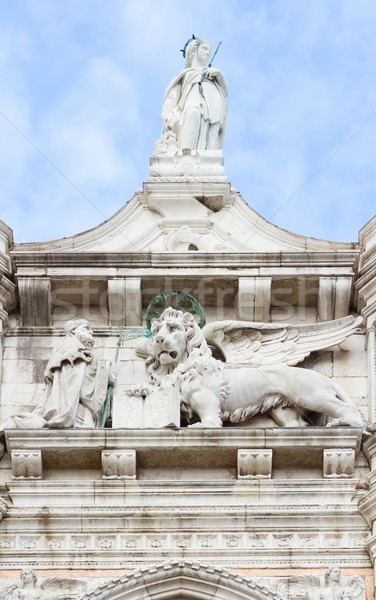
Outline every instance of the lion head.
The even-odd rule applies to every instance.
[[[187,312],[183,312],[169,307],[162,314],[159,319],[153,321],[152,328],[153,336],[150,353],[145,362],[150,381],[158,384],[164,376],[173,372],[178,365],[184,363],[189,357],[194,350],[196,355],[207,356],[211,356],[211,352],[207,345],[206,341],[201,330],[195,320],[193,315]]]

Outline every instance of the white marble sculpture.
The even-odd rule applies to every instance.
[[[39,580],[33,568],[26,567],[20,571],[19,580],[0,589],[0,600],[61,600],[62,598],[71,600],[78,599],[87,587],[87,582],[85,581],[72,578],[58,577],[51,577],[41,580]]]
[[[341,388],[332,380],[316,372],[301,368],[290,367],[307,357],[311,351],[331,346],[344,340],[359,323],[359,318],[349,317],[317,325],[303,326],[226,321],[209,324],[201,331],[192,315],[168,307],[152,325],[153,335],[146,360],[146,367],[150,381],[156,390],[161,389],[172,382],[179,394],[182,411],[190,422],[197,426],[220,427],[223,422],[240,423],[258,414],[268,414],[279,426],[308,426],[307,416],[311,411],[331,417],[330,425],[348,425],[364,428],[363,416]],[[212,357],[207,340],[223,353],[227,364]]]
[[[0,593],[0,600],[41,600],[42,594],[35,571],[31,568],[24,568],[20,573],[19,581],[2,589]]]
[[[342,575],[340,567],[332,566],[325,572],[323,576],[310,574],[304,574],[286,577],[280,579],[275,582],[268,581],[265,583],[278,592],[281,596],[292,600],[299,598],[303,600],[365,600],[365,584],[364,579],[358,575],[352,575],[348,576]]]
[[[1,429],[20,428],[24,429],[35,428],[44,428],[95,427],[99,425],[99,421],[106,398],[108,385],[113,383],[114,373],[109,375],[105,366],[93,356],[92,349],[94,345],[94,339],[92,330],[87,320],[82,319],[68,321],[65,325],[65,337],[53,352],[47,366],[45,373],[46,388],[43,402],[35,408],[33,412],[25,413],[13,416],[3,423]]]
[[[227,114],[227,84],[221,71],[213,67],[205,67],[210,57],[210,45],[207,41],[199,39],[192,39],[184,50],[185,62],[185,69],[178,74],[170,83],[166,91],[162,112],[163,127],[161,137],[156,144],[156,154],[163,154],[186,150],[194,151],[199,150],[222,150]]]

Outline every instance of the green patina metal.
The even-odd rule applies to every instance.
[[[164,309],[170,307],[193,314],[196,314],[201,318],[198,324],[201,329],[204,326],[206,321],[203,309],[199,302],[191,295],[181,290],[170,289],[161,292],[152,298],[146,310],[146,323],[148,328],[150,329],[152,319],[160,317]],[[163,307],[160,311],[159,307]]]

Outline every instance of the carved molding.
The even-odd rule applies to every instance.
[[[85,550],[95,554],[99,560],[103,556],[115,550],[122,552],[126,549],[138,556],[142,553],[146,559],[157,549],[164,553],[174,553],[184,549],[197,556],[208,549],[213,556],[218,550],[225,561],[231,557],[231,549],[235,548],[243,558],[251,556],[255,551],[261,552],[275,550],[283,548],[299,553],[304,551],[304,558],[311,554],[335,550],[344,551],[362,551],[371,539],[374,544],[374,538],[369,538],[366,531],[351,531],[339,532],[335,530],[326,533],[309,530],[304,531],[304,524],[300,525],[301,531],[280,530],[272,533],[260,531],[247,532],[237,529],[232,532],[226,531],[192,531],[185,529],[185,533],[180,533],[174,529],[170,531],[154,531],[150,529],[147,533],[129,529],[128,533],[113,533],[113,529],[103,534],[103,516],[102,525],[93,520],[93,516],[88,515],[92,524],[91,529],[98,528],[97,532],[78,532],[71,528],[62,533],[53,533],[53,526],[50,533],[36,533],[31,531],[27,534],[0,534],[0,550],[11,550],[19,552],[30,550],[41,553],[53,549],[70,554],[74,552],[77,559],[80,552]]]
[[[76,451],[84,447],[95,454],[98,449],[102,450],[133,449],[153,452],[153,448],[157,447],[161,451],[166,448],[166,454],[171,454],[171,449],[178,447],[199,447],[205,457],[205,450],[215,445],[228,452],[249,447],[256,449],[272,449],[293,447],[298,451],[302,449],[338,449],[347,448],[359,452],[362,438],[361,429],[342,427],[334,428],[316,427],[313,435],[309,428],[284,429],[257,429],[228,428],[224,431],[219,429],[209,429],[181,428],[174,431],[167,429],[132,430],[110,429],[98,429],[87,431],[81,429],[55,430],[53,438],[49,430],[22,430],[10,429],[5,432],[7,448],[14,450],[26,449],[33,450],[43,448],[44,454],[69,450]]]

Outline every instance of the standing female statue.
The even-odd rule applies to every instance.
[[[217,150],[222,148],[227,115],[227,84],[221,71],[215,68],[205,67],[209,59],[210,53],[210,46],[207,41],[195,38],[191,38],[182,52],[185,59],[185,69],[176,76],[168,86],[166,93],[162,111],[163,128],[161,137],[156,146],[157,153],[165,153],[167,145],[176,145],[179,152],[185,149],[196,150]]]

